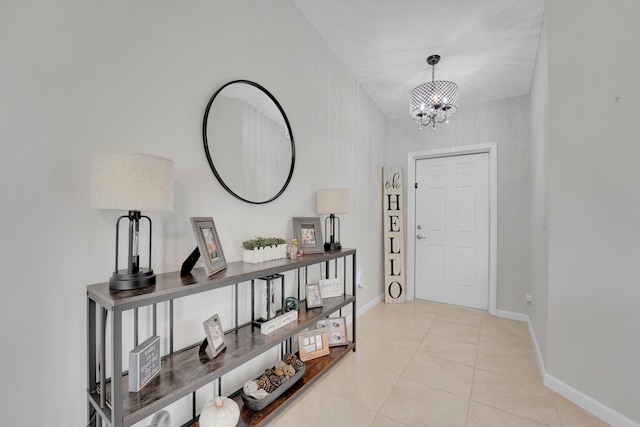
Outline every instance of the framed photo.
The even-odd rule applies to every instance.
[[[331,348],[333,346],[348,345],[346,326],[346,317],[336,317],[334,318],[328,318],[320,320],[316,323],[316,328],[323,328],[327,331],[328,339],[328,344]]]
[[[221,352],[226,346],[224,332],[218,314],[216,314],[202,323],[207,337],[207,346],[205,350],[208,356],[212,358]]]
[[[321,225],[319,217],[293,217],[293,223],[294,235],[298,242],[300,248],[303,252],[303,255],[307,253],[324,253],[324,243],[322,233]]]
[[[212,217],[191,217],[191,222],[196,239],[198,248],[202,258],[207,276],[211,276],[227,267],[227,265],[217,232]]]
[[[328,355],[330,351],[329,349],[327,332],[323,329],[316,329],[298,333],[298,339],[299,359],[304,362],[309,360]]]
[[[311,308],[320,307],[323,305],[321,292],[318,283],[314,284],[309,284],[305,285],[306,293],[306,304],[307,308]]]

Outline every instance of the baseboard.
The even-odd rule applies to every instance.
[[[527,314],[518,313],[501,310],[497,310],[498,317],[527,322],[530,336],[536,357],[540,376],[544,385],[567,399],[583,409],[611,425],[617,427],[640,427],[640,425],[622,414],[563,382],[546,372],[545,364],[543,359],[530,318]]]
[[[528,315],[527,317],[527,322],[531,340],[533,345],[538,367],[539,374],[542,381],[544,382],[544,377],[546,373],[546,369],[543,357],[539,346],[537,340],[532,324]]]
[[[375,298],[367,304],[356,311],[356,319],[361,317],[363,315],[368,311],[381,302],[384,298],[384,294],[381,294],[381,295]],[[353,315],[347,315],[346,318],[347,325],[352,325]]]
[[[365,313],[384,300],[384,294],[381,294],[375,298],[364,306],[357,310],[357,316],[358,318],[365,314]]]
[[[544,380],[544,376],[546,371],[543,358],[539,347],[537,341],[532,325],[530,318],[527,314],[512,312],[501,310],[497,310],[497,316],[503,318],[512,320],[523,321],[527,323],[530,336],[536,357],[537,364],[538,366],[538,370],[541,380]]]
[[[507,319],[520,321],[527,322],[529,321],[529,316],[525,314],[513,312],[502,310],[496,310],[496,313],[497,317],[505,318]]]
[[[639,424],[620,413],[596,400],[545,372],[543,383],[549,388],[612,426],[619,427],[640,427]]]

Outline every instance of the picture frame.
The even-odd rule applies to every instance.
[[[317,321],[316,326],[317,329],[323,328],[327,331],[329,347],[337,346],[348,345],[347,331],[346,326],[346,317],[330,317]]]
[[[210,358],[217,356],[220,352],[226,348],[226,345],[224,333],[218,314],[216,314],[203,322],[203,326],[206,334],[207,345],[205,351]]]
[[[128,392],[138,392],[160,373],[161,367],[160,336],[152,336],[129,352],[129,383]]]
[[[322,329],[312,329],[314,330],[305,331],[298,333],[298,343],[299,359],[304,362],[320,357],[328,355],[330,351],[328,343],[328,336],[326,330]]]
[[[227,264],[214,222],[212,217],[191,217],[190,219],[197,244],[204,266],[206,274],[209,277],[226,268]]]
[[[306,294],[306,305],[307,309],[311,308],[322,307],[323,303],[319,285],[316,283],[310,284],[305,285]]]
[[[320,219],[319,217],[292,217],[294,235],[298,242],[299,248],[302,250],[303,254],[320,253],[324,253],[324,243]]]
[[[344,294],[344,290],[341,278],[332,278],[330,279],[323,279],[319,280],[319,285],[321,294],[323,298],[329,298],[342,296]]]

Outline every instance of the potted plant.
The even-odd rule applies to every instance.
[[[284,239],[272,237],[269,238],[257,237],[256,238],[242,242],[243,249],[243,262],[256,263],[278,259],[282,258],[286,258],[287,253],[286,249],[287,245]]]

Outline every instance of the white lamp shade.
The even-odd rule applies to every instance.
[[[318,190],[316,194],[317,210],[316,208],[318,214],[333,214],[348,213],[348,189],[324,189],[322,190]]]
[[[102,151],[95,154],[93,159],[91,179],[91,193],[90,204],[91,208],[146,211],[168,211],[173,210],[174,189],[174,161],[153,155],[112,151]]]

